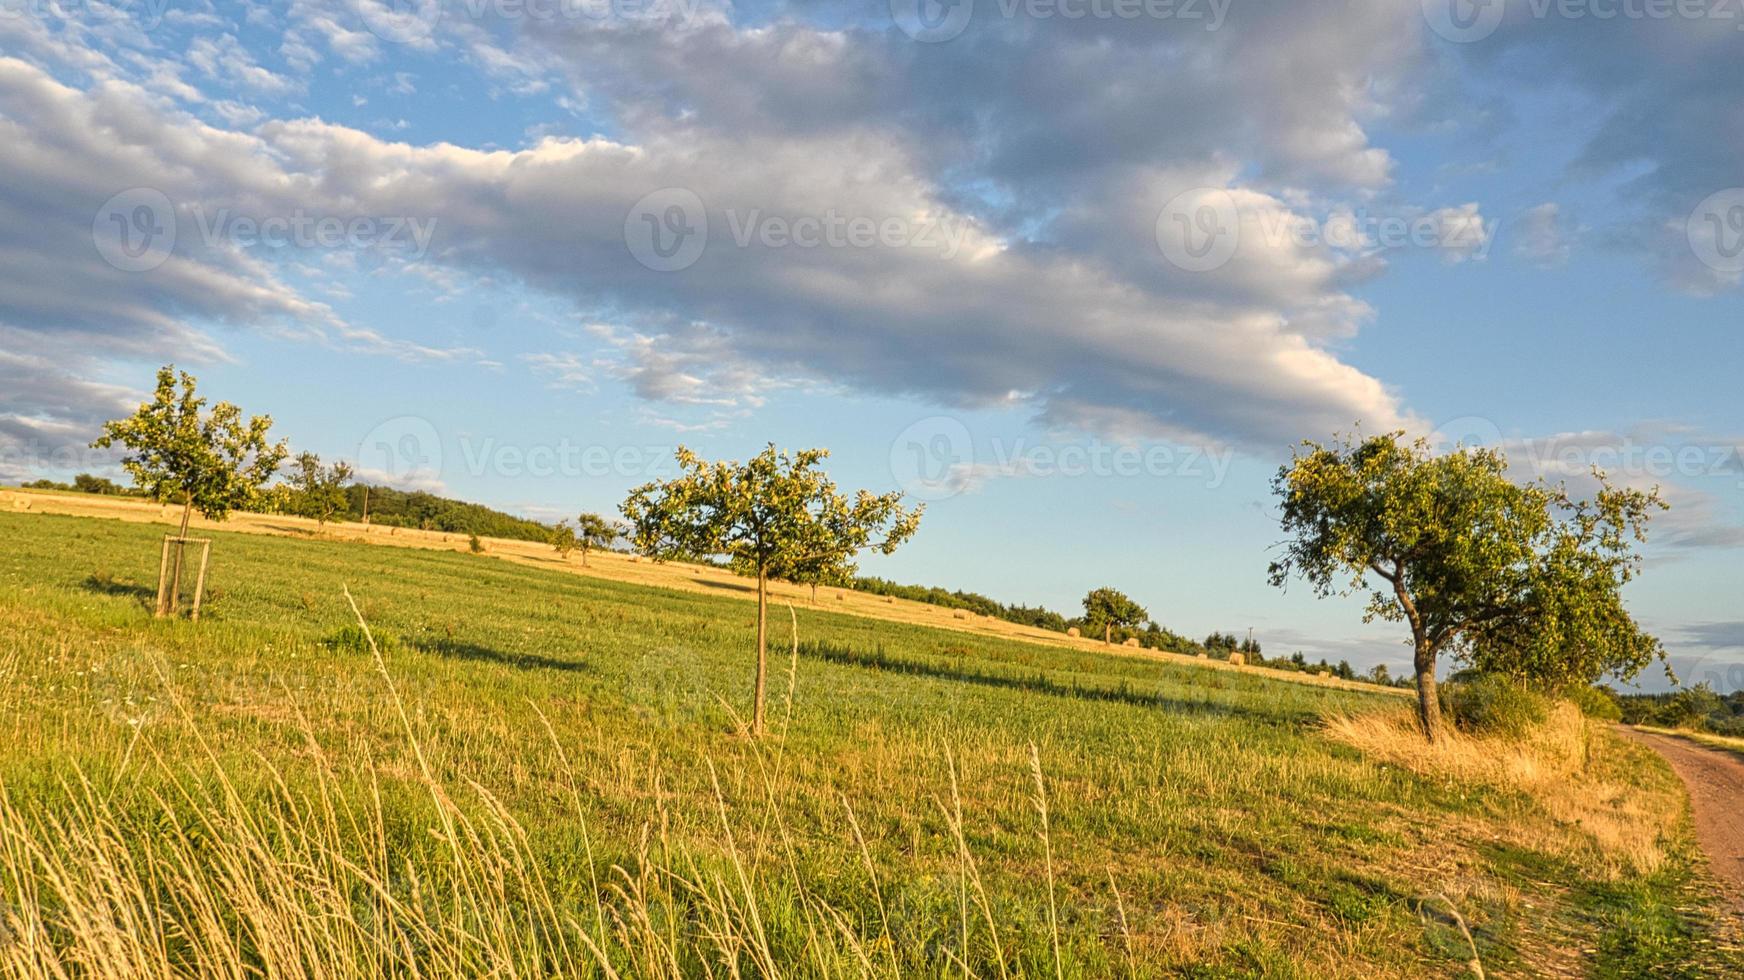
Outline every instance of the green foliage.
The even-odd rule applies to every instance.
[[[1102,636],[1118,641],[1124,640],[1127,632],[1134,629],[1149,619],[1148,612],[1129,597],[1116,589],[1106,587],[1093,590],[1083,598],[1084,614],[1080,628],[1086,636]]]
[[[1450,682],[1442,687],[1440,694],[1445,709],[1459,729],[1475,734],[1494,734],[1517,738],[1524,736],[1545,722],[1551,705],[1547,698],[1519,681],[1497,675],[1480,673],[1463,680]]]
[[[481,554],[485,552],[485,547],[480,537],[476,532],[469,534],[469,549],[472,554]]]
[[[1261,643],[1250,637],[1239,638],[1233,633],[1224,633],[1214,630],[1201,644],[1208,653],[1222,653],[1226,658],[1229,653],[1240,652],[1248,656],[1250,662],[1258,662],[1262,652]]]
[[[222,401],[205,410],[206,401],[196,394],[196,378],[167,365],[158,371],[154,400],[143,404],[132,417],[107,422],[92,448],[126,447],[122,465],[140,490],[157,500],[176,499],[212,520],[223,520],[231,510],[247,507],[277,470],[287,451],[284,442],[268,443],[271,416],[253,416],[245,423],[238,407]]]
[[[961,609],[1007,621],[1063,633],[1069,627],[1066,618],[1058,613],[1040,606],[1008,605],[981,594],[959,590],[955,591],[935,587],[900,584],[883,578],[862,576],[845,583],[854,590],[876,595],[887,596],[954,609]]]
[[[575,534],[575,539],[582,553],[584,563],[589,552],[596,548],[608,548],[620,538],[624,536],[624,529],[618,523],[594,513],[583,513],[578,517]]]
[[[488,537],[548,543],[552,531],[549,525],[504,513],[482,505],[445,498],[424,491],[403,491],[388,487],[353,484],[346,489],[347,503],[344,512],[336,517],[348,520],[360,520],[363,514],[364,497],[368,494],[368,514],[372,524],[412,528],[458,534],[476,534]]]
[[[772,578],[799,581],[811,576],[852,575],[854,555],[871,548],[888,555],[916,531],[923,508],[905,511],[899,494],[874,495],[863,489],[850,501],[818,466],[828,455],[827,449],[802,450],[792,455],[771,445],[744,464],[734,461],[707,462],[683,446],[676,451],[681,477],[636,487],[621,507],[631,524],[634,547],[654,560],[725,558],[736,572],[756,577],[758,600],[758,658],[752,731],[762,731],[766,664],[766,580]]]
[[[1564,696],[1585,715],[1596,720],[1611,722],[1617,722],[1623,720],[1623,709],[1615,691],[1604,685],[1577,684],[1569,687]]]
[[[550,542],[559,556],[565,558],[578,547],[578,539],[575,526],[566,520],[562,520],[551,529],[550,536]]]
[[[897,494],[874,495],[861,490],[851,502],[817,466],[828,455],[826,450],[804,450],[792,455],[771,445],[748,462],[707,462],[681,446],[676,456],[683,475],[676,479],[649,483],[634,490],[622,505],[636,549],[657,560],[723,557],[742,573],[789,579],[821,564],[850,569],[853,556],[870,548],[889,554],[916,531],[923,508],[905,511]]]
[[[1528,679],[1550,690],[1593,681],[1609,672],[1628,678],[1664,653],[1657,640],[1641,631],[1622,605],[1621,591],[1639,569],[1633,545],[1643,540],[1648,512],[1665,506],[1654,493],[1612,488],[1596,473],[1602,488],[1592,501],[1571,499],[1563,487],[1510,481],[1505,458],[1495,450],[1463,447],[1435,456],[1424,441],[1406,442],[1401,432],[1328,447],[1309,442],[1274,478],[1286,538],[1284,555],[1270,566],[1271,580],[1280,587],[1299,575],[1321,596],[1368,593],[1367,618],[1410,624],[1423,730],[1433,740],[1440,724],[1434,682],[1438,658],[1447,652],[1488,672]]]
[[[1626,724],[1681,728],[1727,735],[1744,735],[1744,690],[1735,691],[1724,697],[1717,694],[1709,683],[1705,682],[1690,687],[1684,687],[1670,693],[1654,694],[1632,694],[1620,696],[1623,719]]]
[[[289,480],[292,493],[290,504],[296,514],[316,519],[319,527],[334,516],[345,511],[348,503],[346,488],[352,477],[352,468],[342,460],[324,466],[314,452],[302,452],[295,458],[293,471]]]
[[[1663,722],[1674,727],[1702,730],[1708,728],[1711,720],[1717,717],[1724,718],[1730,715],[1725,703],[1714,691],[1706,682],[1681,689],[1673,695],[1668,710],[1661,715]]]
[[[21,484],[26,489],[52,490],[114,496],[138,496],[138,492],[118,484],[107,478],[97,476],[87,473],[80,473],[75,476],[71,484],[61,483],[46,479],[41,479]]]

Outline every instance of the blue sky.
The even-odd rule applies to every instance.
[[[734,458],[764,444],[829,446],[838,481],[927,500],[921,535],[868,572],[1071,610],[1090,587],[1120,586],[1170,627],[1192,634],[1253,627],[1270,651],[1404,665],[1400,630],[1360,624],[1360,606],[1270,588],[1264,569],[1277,534],[1267,482],[1293,443],[1361,426],[1503,445],[1521,475],[1580,480],[1595,462],[1629,485],[1662,485],[1671,502],[1630,599],[1686,676],[1744,687],[1744,402],[1737,395],[1744,254],[1744,24],[1726,2],[1673,9],[1492,0],[1241,3],[1237,0],[981,0],[731,5],[695,0],[310,0],[248,5],[179,0],[0,1],[0,481],[107,469],[113,461],[80,449],[102,421],[135,403],[158,363],[192,368],[210,394],[270,414],[295,447],[350,460],[371,476],[548,518],[614,508],[628,487],[668,472],[674,445]]]

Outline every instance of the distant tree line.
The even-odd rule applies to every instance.
[[[1744,737],[1744,689],[1721,697],[1707,682],[1668,693],[1658,694],[1628,694],[1618,696],[1625,723],[1684,729],[1735,737]]]
[[[937,587],[902,584],[878,577],[860,576],[852,579],[846,586],[856,591],[919,602],[952,609],[959,609],[1019,624],[1064,633],[1069,624],[1063,615],[1039,606],[1009,605],[981,594],[962,590],[953,591]]]
[[[442,497],[423,491],[402,491],[387,487],[353,483],[345,488],[345,504],[334,519],[356,521],[363,519],[364,499],[367,492],[369,521],[374,524],[529,541],[546,542],[551,539],[552,528],[540,522],[515,516],[481,505]]]
[[[142,492],[120,485],[109,479],[86,473],[76,474],[71,484],[42,479],[20,485],[26,489],[33,489],[76,492],[115,496],[145,496]]]
[[[367,518],[370,524],[458,534],[551,543],[554,527],[477,504],[438,496],[424,491],[405,491],[383,486],[349,482],[350,472],[343,462],[324,466],[314,454],[304,453],[296,459],[288,481],[266,488],[258,505],[263,511],[312,518],[324,524],[328,520],[358,522]]]

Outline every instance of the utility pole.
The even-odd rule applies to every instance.
[[[369,523],[369,501],[371,486],[365,483],[365,488],[362,507],[362,523],[367,526]]]

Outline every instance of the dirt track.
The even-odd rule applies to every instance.
[[[1744,911],[1744,759],[1723,750],[1703,747],[1684,739],[1623,728],[1627,736],[1652,748],[1665,758],[1685,784],[1692,800],[1695,827],[1701,847],[1710,859],[1715,874],[1728,889],[1736,906]]]

